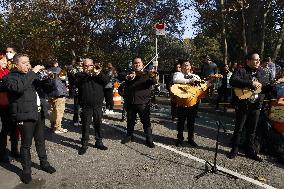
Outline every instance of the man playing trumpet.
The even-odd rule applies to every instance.
[[[78,86],[79,98],[79,103],[82,108],[82,139],[81,137],[82,146],[79,151],[79,155],[82,155],[86,153],[88,146],[89,136],[90,130],[90,126],[92,122],[95,130],[95,141],[96,139],[95,147],[101,150],[107,150],[108,148],[103,145],[101,133],[102,119],[102,109],[104,97],[104,93],[103,90],[105,86],[110,80],[101,72],[101,67],[98,63],[94,65],[92,59],[87,58],[83,60],[83,72],[80,72],[75,75],[75,80],[74,82],[77,88]]]
[[[21,147],[20,152],[21,158],[21,162],[23,169],[21,177],[22,182],[27,183],[31,182],[32,179],[31,174],[31,156],[30,149],[32,144],[32,140],[34,137],[36,149],[40,162],[40,166],[42,170],[46,172],[51,174],[57,171],[51,166],[47,160],[47,158],[45,146],[44,129],[45,126],[44,121],[45,120],[43,103],[41,101],[39,97],[39,93],[36,89],[40,86],[37,85],[38,77],[37,73],[45,67],[38,65],[33,68],[31,68],[28,55],[24,54],[18,54],[13,57],[13,61],[16,69],[9,74],[3,77],[3,81],[6,88],[9,93],[9,105],[12,121],[14,121],[19,128],[21,133]],[[45,91],[46,87],[45,87],[40,88]]]

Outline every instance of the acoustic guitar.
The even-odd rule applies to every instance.
[[[253,96],[253,95],[258,94],[261,92],[262,85],[260,84],[255,90],[247,88],[234,88],[234,92],[237,97],[241,100],[248,99]]]
[[[202,81],[198,84],[175,84],[170,87],[170,89],[172,97],[178,106],[187,107],[193,106],[204,96],[206,91],[208,87],[207,83],[204,81]]]

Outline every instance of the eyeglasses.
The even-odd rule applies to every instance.
[[[84,65],[84,67],[92,67],[94,65]]]

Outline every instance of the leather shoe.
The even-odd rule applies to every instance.
[[[29,184],[32,180],[31,174],[29,173],[22,173],[21,178],[20,176],[21,181],[25,184]]]
[[[124,144],[131,142],[135,141],[134,140],[134,137],[132,136],[126,136],[126,137],[122,139],[121,143]]]
[[[85,154],[88,148],[84,146],[80,147],[80,148],[78,152],[79,155],[81,155]]]
[[[21,157],[19,152],[17,151],[13,152],[11,152],[11,157],[15,158],[16,159],[20,159]]]
[[[102,144],[104,143],[95,143],[95,148],[102,150],[107,150],[108,148],[107,147]]]
[[[148,146],[150,148],[155,148],[155,143],[154,145],[153,141],[146,141],[146,146]]]
[[[0,162],[5,163],[10,163],[9,157],[6,155],[4,155],[0,157]]]
[[[227,155],[228,158],[230,159],[234,159],[238,154],[238,152],[230,151]]]
[[[190,139],[189,141],[188,139],[188,144],[193,147],[198,147],[198,146],[194,140]]]
[[[260,157],[254,152],[248,152],[247,154],[246,152],[246,157],[247,157],[251,159],[256,161],[261,162],[263,161],[261,157]]]
[[[50,165],[46,166],[41,166],[41,169],[46,172],[50,174],[52,174],[56,172],[56,169]]]
[[[183,147],[183,141],[179,140],[178,139],[175,143],[176,146],[179,147]]]

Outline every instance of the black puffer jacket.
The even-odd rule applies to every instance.
[[[256,109],[260,109],[261,107],[266,93],[272,89],[271,85],[270,87],[270,82],[271,82],[269,77],[262,68],[259,68],[255,70],[252,69],[248,66],[243,67],[245,68],[240,68],[236,70],[235,71],[232,75],[230,79],[230,85],[234,88],[247,88],[254,89],[252,83],[254,76],[262,85],[262,91],[259,95],[259,98],[257,102],[256,100],[255,107]],[[242,106],[247,106],[249,102],[248,100],[242,100],[238,99],[234,94],[233,98],[233,102],[235,105]]]
[[[144,104],[149,103],[151,96],[151,86],[157,83],[157,82],[156,78],[149,77],[146,73],[145,75],[137,76],[132,80],[131,81],[127,80],[126,79],[125,86],[125,100],[127,104]]]
[[[33,84],[34,81],[37,77],[36,73],[35,73],[31,71],[26,74],[18,72],[19,71],[14,71],[8,74],[9,75],[4,76],[3,81],[5,84],[5,86],[9,92],[9,97],[11,116],[13,120],[18,122],[21,121],[34,120],[38,120],[38,113],[37,98],[35,86]]]
[[[80,72],[75,75],[75,80],[74,82],[79,91],[79,103],[81,106],[98,107],[102,106],[103,105],[104,95],[103,89],[109,81],[108,77],[101,72],[101,73],[96,76],[92,76],[84,72]]]

